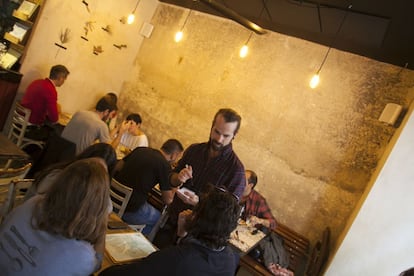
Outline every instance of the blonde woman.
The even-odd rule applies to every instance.
[[[77,161],[66,167],[55,180],[46,194],[35,196],[18,207],[11,213],[0,227],[0,271],[6,275],[89,275],[98,270],[101,264],[104,248],[104,241],[108,215],[110,211],[109,184],[109,176],[104,161],[99,158],[90,158]]]

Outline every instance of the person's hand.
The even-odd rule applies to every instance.
[[[178,174],[178,179],[181,183],[185,183],[187,180],[192,178],[192,172],[193,174],[192,166],[188,165],[186,165]]]
[[[178,198],[179,198],[186,204],[194,206],[198,203],[199,199],[199,198],[195,192],[188,189],[184,187],[184,188],[179,189],[176,191]]]
[[[187,235],[186,226],[186,225],[191,218],[192,214],[192,210],[187,209],[179,213],[177,225],[177,236],[179,237],[183,237]]]
[[[264,220],[259,218],[255,216],[250,216],[248,219],[248,224],[252,225],[253,226],[258,225],[256,224],[260,224],[264,225]]]
[[[123,121],[121,125],[120,127],[119,125],[118,131],[118,135],[120,136],[125,133],[128,129],[131,123],[130,121]]]
[[[198,195],[194,193],[190,193],[185,191],[184,193],[186,196],[183,201],[184,203],[194,206],[198,204],[199,200],[199,199]]]

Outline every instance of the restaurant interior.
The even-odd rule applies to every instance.
[[[213,115],[221,107],[231,107],[242,115],[241,129],[232,143],[245,168],[254,170],[259,178],[257,189],[267,200],[276,219],[316,244],[327,226],[331,231],[330,254],[325,275],[372,275],[394,275],[410,266],[408,258],[414,245],[408,233],[412,232],[414,225],[398,215],[413,207],[407,198],[409,179],[413,176],[408,164],[414,150],[408,141],[414,137],[411,114],[414,88],[413,31],[400,49],[391,43],[403,44],[402,40],[389,41],[388,33],[409,17],[398,18],[396,14],[381,14],[387,10],[386,0],[377,11],[368,8],[368,1],[350,6],[349,1],[258,1],[253,5],[238,5],[237,1],[175,1],[135,0],[113,1],[108,0],[70,1],[44,0],[41,4],[22,56],[11,69],[22,74],[14,101],[19,101],[29,83],[35,79],[46,77],[52,64],[63,64],[71,71],[64,85],[58,88],[58,101],[66,114],[93,108],[97,100],[109,91],[118,94],[119,121],[134,111],[140,113],[143,119],[142,130],[147,134],[150,147],[158,148],[166,139],[177,138],[187,147],[193,143],[207,141]],[[393,204],[382,205],[391,185],[401,193],[390,199]],[[11,111],[1,131],[7,135],[10,126]],[[309,86],[314,73],[319,74],[319,85]],[[388,235],[407,242],[383,242]],[[127,16],[132,12],[135,16],[135,21],[128,25]],[[376,229],[371,227],[393,224],[392,229]],[[240,51],[243,46],[248,46],[247,54],[241,58]],[[385,109],[390,104],[399,107],[398,111]],[[177,43],[176,34],[182,30],[182,38]],[[385,111],[391,112],[394,117],[391,121]],[[398,1],[400,7],[410,4]],[[372,207],[376,212],[363,212]],[[276,12],[279,3],[283,12]],[[297,15],[302,19],[292,23]]]

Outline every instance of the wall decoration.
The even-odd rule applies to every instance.
[[[86,5],[85,6],[87,11],[90,13],[89,4],[89,3],[84,0],[82,2],[82,4]]]
[[[59,37],[60,43],[55,43],[55,45],[59,47],[57,50],[55,57],[56,58],[58,54],[60,49],[64,49],[64,50],[68,49],[62,44],[65,44],[70,41],[70,32],[71,32],[69,28],[65,28],[67,29],[61,31],[59,35]]]
[[[112,27],[109,25],[105,26],[107,27],[102,27],[102,31],[103,30],[109,34],[112,35],[113,33]]]
[[[87,37],[90,30],[92,32],[94,28],[93,24],[97,21],[88,21],[86,22],[85,23],[85,24],[83,28],[84,30],[84,35],[80,37],[86,41],[89,41]]]
[[[123,48],[127,48],[127,45],[125,44],[114,44],[112,45],[120,50]]]
[[[101,45],[97,45],[99,46],[93,46],[93,53],[96,55],[98,55],[103,52],[103,49]]]

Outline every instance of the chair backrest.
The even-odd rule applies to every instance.
[[[29,173],[29,177],[33,176],[38,172],[44,169],[53,164],[61,162],[67,162],[75,159],[76,153],[76,144],[72,142],[67,140],[56,133],[52,132],[47,141],[44,149],[32,168]]]
[[[280,223],[278,225],[274,231],[280,236],[284,239],[284,245],[285,249],[289,255],[289,264],[288,268],[292,271],[297,275],[302,275],[306,268],[306,264],[308,260],[308,254],[310,246],[310,243],[308,239],[302,235],[296,232],[287,226]]]
[[[0,193],[2,193],[0,197],[4,199],[0,208],[0,222],[4,216],[8,214],[13,208],[23,203],[26,191],[30,188],[34,180],[35,179],[14,179],[10,181],[10,182],[6,190],[4,190]]]
[[[323,232],[322,239],[322,240],[317,242],[314,247],[310,258],[306,272],[306,276],[316,276],[323,275],[323,271],[324,271],[326,263],[328,259],[330,251],[330,235],[331,235],[329,226],[328,228],[327,226]]]
[[[39,141],[35,140],[25,137],[26,130],[29,123],[29,119],[31,114],[31,110],[22,106],[19,102],[16,102],[16,106],[13,112],[11,124],[11,127],[9,131],[8,138],[15,143],[18,147],[23,148],[31,144],[35,145],[43,149],[44,143],[43,141]]]
[[[16,106],[13,112],[11,126],[8,136],[9,139],[13,141],[16,145],[20,147],[22,145],[24,136],[26,131],[31,113],[31,110],[22,106],[20,103],[16,102]]]
[[[148,240],[152,242],[154,239],[160,228],[163,228],[169,216],[167,211],[168,205],[165,205],[162,209],[160,218],[158,220],[154,226],[153,227],[151,231],[147,236]]]
[[[110,195],[113,206],[114,213],[116,213],[121,219],[126,209],[126,208],[131,196],[133,189],[122,184],[113,178],[112,178],[110,186]]]
[[[18,168],[14,168],[0,169],[0,186],[9,184],[13,179],[21,179],[25,178],[26,175],[30,169],[32,165],[31,163],[28,163]]]

